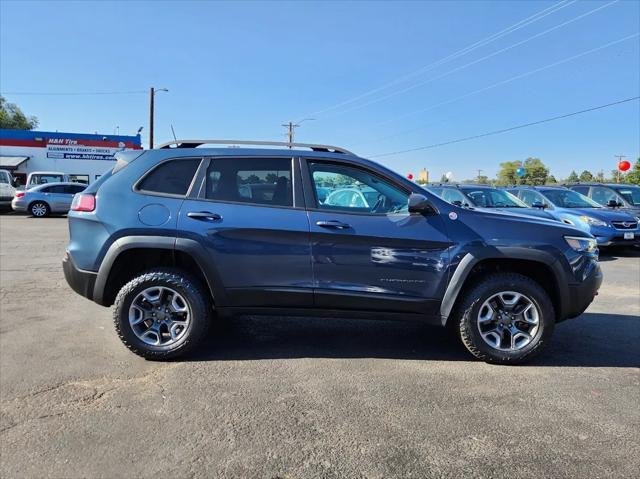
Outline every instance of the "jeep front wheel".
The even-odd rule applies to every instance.
[[[131,351],[145,358],[159,360],[176,358],[194,350],[205,336],[209,325],[211,308],[208,299],[197,282],[177,270],[159,269],[146,272],[133,279],[123,286],[115,299],[114,321],[117,332],[123,342]]]
[[[546,291],[535,281],[525,276],[512,273],[502,273],[489,275],[464,294],[453,318],[456,331],[465,346],[475,357],[491,363],[506,364],[517,364],[529,360],[539,352],[549,339],[553,331],[555,323],[555,315],[553,305]]]

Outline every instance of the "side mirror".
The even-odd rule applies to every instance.
[[[438,213],[437,210],[431,201],[427,199],[424,195],[414,193],[409,196],[408,201],[408,209],[409,213],[417,213],[425,215],[434,215]]]
[[[544,209],[546,208],[546,204],[543,203],[538,201],[534,201],[531,206],[535,208]]]
[[[452,204],[459,207],[463,207],[463,205],[462,201],[458,200],[454,200],[453,202],[452,200]]]
[[[607,202],[606,206],[612,208],[621,207],[622,205],[621,203],[614,199],[611,199]]]

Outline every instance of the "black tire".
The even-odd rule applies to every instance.
[[[451,319],[453,322],[451,326],[468,351],[475,357],[488,363],[501,364],[519,364],[529,360],[539,353],[549,340],[552,335],[556,321],[554,307],[546,291],[535,281],[528,277],[513,273],[495,273],[478,280],[477,284],[465,291]],[[486,342],[481,335],[477,320],[481,307],[486,300],[497,293],[511,291],[523,294],[536,306],[539,315],[538,328],[531,341],[520,349],[511,351],[501,350],[493,347]]]
[[[188,354],[194,351],[206,336],[211,321],[212,309],[209,297],[198,282],[180,270],[164,268],[147,271],[136,277],[123,286],[116,297],[113,318],[116,330],[123,343],[134,353],[149,360],[165,360],[174,359]],[[141,291],[153,286],[166,286],[178,292],[186,301],[190,310],[191,318],[185,332],[177,342],[164,346],[157,346],[148,344],[141,340],[134,332],[129,322],[129,310],[132,302]]]
[[[29,205],[29,213],[35,218],[41,218],[46,217],[50,215],[51,210],[49,206],[46,202],[42,201],[35,201]]]

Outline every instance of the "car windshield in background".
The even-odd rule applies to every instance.
[[[464,193],[471,199],[476,206],[490,208],[527,208],[527,205],[509,192],[502,190],[486,188],[461,188]]]
[[[11,178],[8,173],[4,171],[0,171],[0,183],[11,184]]]
[[[617,193],[625,199],[626,201],[634,206],[640,206],[640,187],[636,186],[628,186],[620,187],[616,188]]]
[[[548,189],[540,192],[556,206],[563,208],[600,208],[600,205],[587,197],[572,190],[564,189]]]

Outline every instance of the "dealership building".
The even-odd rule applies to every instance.
[[[9,170],[22,184],[26,184],[26,178],[29,173],[36,171],[58,172],[67,174],[72,181],[91,183],[113,167],[115,153],[125,150],[142,149],[140,136],[107,135],[0,129],[0,169]]]

